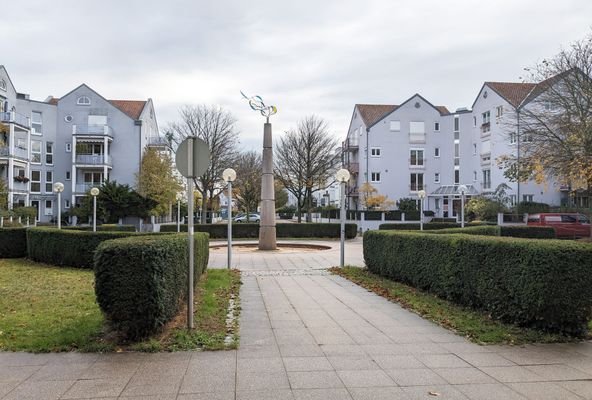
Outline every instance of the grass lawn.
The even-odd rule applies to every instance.
[[[513,344],[567,342],[574,339],[562,335],[545,333],[536,330],[523,328],[493,320],[485,313],[466,308],[404,284],[387,279],[371,273],[366,269],[354,267],[345,267],[344,269],[332,268],[331,272],[341,276],[381,296],[398,303],[403,307],[416,313],[477,343],[484,344]]]
[[[240,285],[239,271],[211,270],[201,280],[195,295],[195,330],[189,333],[185,328],[185,311],[181,310],[177,319],[173,321],[157,336],[140,343],[117,343],[113,341],[111,333],[105,328],[104,319],[95,300],[93,271],[50,266],[23,259],[0,259],[0,350],[40,352],[71,351],[111,351],[118,350],[167,351],[197,349],[219,349],[236,347],[238,342],[237,330],[238,318],[238,289]],[[227,325],[226,318],[230,297],[237,303],[233,313],[237,318]]]

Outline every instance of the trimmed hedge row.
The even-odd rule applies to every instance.
[[[379,225],[379,230],[420,230],[420,223],[386,223]],[[424,230],[431,230],[442,229],[457,228],[461,225],[457,223],[446,222],[429,222],[424,224]]]
[[[115,231],[132,232],[136,232],[136,227],[133,225],[127,225],[107,224],[97,225],[97,231]],[[67,227],[63,227],[62,229],[74,230],[85,231],[91,231],[93,230],[92,226],[71,226]]]
[[[276,225],[276,234],[278,238],[336,238],[340,237],[340,224],[336,223],[303,223],[299,224],[293,223],[281,223]],[[259,238],[259,224],[243,223],[237,223],[232,225],[232,234],[233,238]],[[206,232],[210,234],[210,238],[216,239],[227,238],[227,224],[196,224],[194,227],[195,232]],[[357,224],[345,224],[345,234],[348,239],[355,238],[357,234]],[[177,226],[175,225],[161,225],[161,232],[177,232]],[[181,232],[187,232],[187,225],[181,225]]]
[[[363,251],[366,264],[370,271],[433,293],[463,305],[485,310],[495,318],[522,326],[580,336],[585,334],[588,322],[592,316],[592,275],[589,270],[592,257],[592,246],[579,243],[553,240],[534,240],[465,235],[429,234],[406,232],[367,231],[364,235]]]
[[[95,250],[101,242],[108,240],[132,236],[145,236],[151,234],[138,234],[130,232],[92,232],[76,230],[59,230],[54,228],[36,227],[27,230],[27,246],[28,258],[36,261],[59,266],[65,266],[93,269],[93,256]]]
[[[95,280],[95,290],[98,304],[114,328],[130,339],[140,339],[158,331],[178,313],[182,299],[186,297],[188,267],[187,252],[188,243],[186,235],[160,235],[158,236],[138,236],[106,241],[98,246],[94,258]],[[195,237],[195,275],[194,286],[207,266],[209,252],[208,234],[198,233]]]
[[[431,231],[428,233],[447,234],[466,234],[473,235],[494,236],[511,237],[537,239],[555,239],[556,237],[555,231],[552,227],[532,226],[470,226],[463,228],[454,228]]]
[[[0,258],[19,258],[26,257],[27,253],[27,238],[26,236],[27,228],[22,228],[0,228]]]

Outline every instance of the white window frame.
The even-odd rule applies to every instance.
[[[69,153],[72,151],[72,143],[66,143],[65,146],[65,150],[68,154]]]
[[[440,183],[440,173],[435,173],[434,176],[434,183]]]
[[[420,168],[425,167],[425,150],[422,148],[412,148],[410,149],[409,158],[409,163],[410,167],[415,167]],[[412,153],[416,151],[416,158],[415,156],[416,164],[412,164],[412,158],[413,160]],[[420,159],[418,156],[418,152],[421,152],[422,157]],[[420,164],[418,162],[421,160]]]
[[[440,132],[440,122],[435,122],[434,125],[434,131],[436,132]]]
[[[424,173],[422,172],[413,172],[411,173],[410,174],[410,182],[409,180],[410,186],[410,191],[412,192],[416,192],[425,188]],[[416,180],[415,189],[414,189],[412,184],[411,183],[411,178],[414,174],[416,176]],[[421,188],[418,183],[419,179],[417,178],[421,175],[422,177],[422,181]]]
[[[460,131],[460,119],[458,115],[454,115],[453,124],[453,130],[455,133]]]
[[[47,216],[53,216],[54,201],[52,200],[46,199],[43,204],[44,204],[44,215]],[[48,202],[49,203],[51,204],[51,207],[47,207]]]
[[[79,97],[78,96],[76,103],[78,105],[86,106],[90,106],[91,105],[91,101],[89,97],[84,95]]]
[[[393,132],[399,132],[401,129],[401,121],[399,120],[391,120],[389,126],[390,131]]]
[[[45,157],[45,161],[46,165],[53,165],[54,147],[55,147],[54,142],[46,142],[45,145],[46,145],[45,149],[46,149]],[[48,156],[51,156],[51,162],[48,161]]]
[[[477,144],[475,143],[473,143],[473,156],[476,156],[477,154]]]
[[[31,170],[30,173],[30,192],[33,193],[40,194],[41,192],[41,170]],[[33,179],[33,175],[36,171],[37,172],[39,177],[39,180],[38,181]],[[37,191],[36,192],[33,188],[33,184],[38,184],[39,186],[39,190]]]
[[[513,133],[510,133],[509,139],[509,143],[511,144],[515,144],[517,141],[517,134],[515,132],[511,132]]]
[[[42,112],[38,111],[32,111],[31,114],[31,134],[37,136],[41,136],[43,133],[43,116]],[[40,121],[38,122],[34,122],[34,115],[39,115],[40,119]],[[34,125],[39,125],[40,129],[38,132]]]
[[[434,157],[436,158],[440,158],[440,149],[439,147],[435,147],[434,150]]]
[[[534,195],[532,194],[523,194],[523,202],[534,202]]]
[[[371,172],[371,177],[370,182],[375,183],[380,183],[381,181],[381,173],[379,172]]]
[[[46,174],[45,179],[45,193],[49,193],[49,194],[53,193],[53,170],[46,170],[45,173]]]
[[[71,171],[66,171],[65,176],[65,180],[70,181],[71,179]]]
[[[503,105],[501,105],[496,107],[496,118],[501,118],[503,115]]]
[[[31,163],[34,164],[41,164],[42,162],[42,151],[43,145],[42,141],[35,140],[31,140]],[[39,144],[39,151],[34,151],[34,147],[35,142]],[[39,161],[33,161],[34,155],[38,155],[39,157]]]
[[[477,125],[477,117],[475,116],[473,116],[473,127],[476,127]]]
[[[379,147],[371,147],[370,153],[371,157],[377,158],[381,157],[381,148]]]
[[[64,207],[65,209],[69,209],[70,207],[70,201],[69,199],[65,199],[65,203]]]

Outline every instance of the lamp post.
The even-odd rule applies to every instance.
[[[93,197],[93,232],[96,232],[96,218],[97,200],[97,196],[98,196],[100,192],[98,188],[97,187],[93,187],[92,189],[91,187],[90,193]]]
[[[418,190],[418,195],[420,202],[420,230],[423,231],[424,213],[423,214],[424,204],[424,198],[426,197],[426,193],[425,190],[420,190],[419,192]]]
[[[336,172],[335,176],[337,181],[340,182],[341,189],[340,198],[340,222],[341,226],[340,233],[340,268],[344,268],[344,255],[345,233],[345,188],[346,182],[348,182],[350,178],[350,174],[348,170],[343,168]]]
[[[461,228],[465,228],[465,217],[464,213],[465,197],[467,190],[468,192],[468,187],[465,185],[460,185],[457,190],[461,195]]]
[[[232,183],[236,178],[236,173],[234,169],[228,168],[223,171],[223,178],[226,183],[227,181],[228,187],[228,233],[227,231],[228,243],[227,247],[228,253],[227,268],[230,269],[231,268],[232,254]]]
[[[56,182],[53,187],[54,191],[57,193],[58,197],[58,229],[61,229],[61,193],[63,192],[64,188],[64,184],[60,182]]]
[[[180,206],[182,198],[183,197],[181,193],[177,193],[176,197],[177,203],[177,233],[181,232],[180,231]]]

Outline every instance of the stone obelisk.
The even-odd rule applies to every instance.
[[[267,106],[260,96],[247,97],[241,90],[241,95],[248,101],[251,109],[259,112],[262,116],[266,117],[264,128],[262,164],[261,207],[261,212],[259,236],[259,242],[258,246],[259,250],[277,250],[276,235],[275,208],[274,176],[273,170],[272,124],[269,121],[269,117],[277,113],[277,108],[272,105]]]

